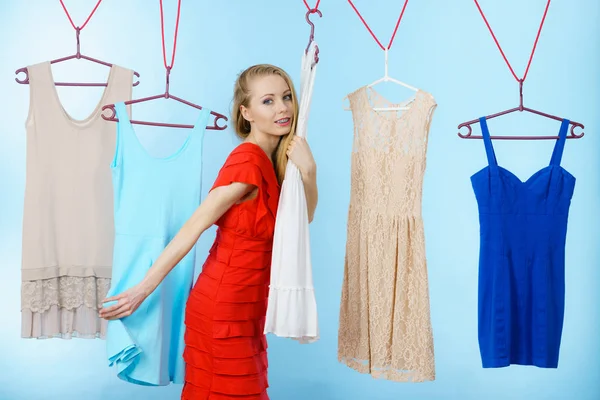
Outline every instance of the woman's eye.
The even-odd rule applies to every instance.
[[[263,102],[263,104],[271,104],[272,102],[272,100],[270,99],[265,99]]]
[[[292,98],[291,94],[284,96],[284,99],[287,100],[292,100]]]

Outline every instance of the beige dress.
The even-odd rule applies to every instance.
[[[354,124],[354,142],[352,156],[351,193],[348,217],[346,252],[339,325],[338,360],[361,373],[370,373],[373,377],[399,381],[421,382],[435,380],[434,352],[430,313],[423,221],[421,211],[422,192],[429,128],[436,102],[430,94],[419,90],[409,102],[410,109],[405,111],[376,111],[372,108],[401,106],[406,104],[392,104],[371,88],[363,87],[348,96]]]
[[[21,294],[22,338],[74,337],[90,338],[105,337],[106,321],[99,318],[97,311],[110,286],[114,234],[113,197],[110,165],[114,155],[117,124],[101,119],[102,105],[131,99],[132,85],[132,71],[115,66],[111,67],[107,85],[96,108],[85,120],[76,120],[69,116],[60,101],[55,87],[50,62],[28,66],[30,85],[30,106],[26,124],[27,141],[26,156],[26,177],[22,245],[22,277]]]

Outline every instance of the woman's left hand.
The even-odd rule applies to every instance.
[[[288,147],[286,153],[288,157],[299,169],[303,177],[313,175],[316,171],[316,164],[309,146],[306,140],[302,137],[294,136]]]
[[[127,290],[120,294],[104,299],[102,303],[115,302],[117,303],[99,310],[99,316],[104,319],[109,320],[118,319],[129,316],[134,313],[146,298],[148,295],[139,284]]]

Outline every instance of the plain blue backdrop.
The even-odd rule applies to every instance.
[[[337,362],[337,327],[344,262],[353,120],[341,99],[348,93],[383,76],[383,54],[346,0],[325,0],[321,2],[322,19],[315,19],[315,35],[321,49],[308,135],[319,169],[320,202],[311,229],[314,274],[322,338],[316,344],[300,345],[288,339],[270,337],[270,397],[275,400],[500,399],[600,399],[599,195],[600,21],[598,0],[552,1],[524,91],[526,105],[586,124],[584,139],[567,141],[562,165],[577,178],[568,227],[566,270],[566,313],[559,369],[553,370],[517,366],[482,370],[477,341],[477,271],[479,239],[477,208],[468,177],[487,164],[482,141],[458,139],[457,124],[517,105],[519,87],[505,64],[472,0],[410,0],[389,56],[391,76],[432,93],[439,103],[431,127],[423,203],[436,363],[436,381],[417,384],[388,382],[362,375]],[[155,388],[139,387],[119,381],[105,361],[105,343],[100,340],[26,340],[20,338],[20,247],[25,168],[25,120],[28,109],[29,87],[14,82],[16,68],[71,54],[75,51],[75,34],[57,0],[0,1],[0,251],[2,320],[0,334],[0,400],[29,399],[179,399],[181,385]],[[229,115],[235,75],[253,63],[272,63],[287,69],[299,86],[300,56],[308,41],[309,28],[304,19],[305,7],[301,0],[204,1],[183,1],[176,61],[171,77],[171,93]],[[81,35],[82,53],[134,69],[141,74],[141,84],[133,90],[136,98],[164,91],[164,70],[161,50],[159,0],[104,0]],[[547,0],[479,1],[518,75],[523,73]],[[498,161],[523,179],[549,163],[553,141],[496,141]],[[382,42],[387,43],[403,3],[399,0],[354,0]],[[205,195],[229,151],[238,143],[232,130],[206,132],[203,175]],[[561,123],[532,115],[516,114],[489,122],[495,134],[556,134]],[[193,124],[197,114],[171,100],[133,106],[135,118]],[[88,115],[100,98],[100,88],[58,88],[66,109],[78,119]],[[167,154],[179,146],[186,132],[139,126],[140,139],[156,154]],[[52,67],[57,80],[105,80],[109,70],[81,60]],[[97,0],[65,0],[75,22],[82,23]],[[177,0],[164,0],[169,57]],[[395,102],[410,96],[409,90],[383,84],[378,88]],[[213,229],[199,240],[199,261],[203,260],[215,234]]]

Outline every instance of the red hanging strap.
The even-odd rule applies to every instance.
[[[307,8],[310,13],[316,13],[316,10],[317,12],[321,0],[318,0],[314,8],[311,8],[306,0],[303,0],[303,1]]]
[[[179,23],[181,6],[181,0],[178,1],[177,15],[175,29],[174,33],[173,48],[172,54],[171,61],[170,65],[167,64],[166,51],[165,42],[164,23],[163,4],[162,0],[160,0],[161,29],[162,45],[162,49],[163,55],[164,65],[168,72],[173,68],[176,51],[177,40]]]
[[[85,21],[82,25],[81,27],[77,27],[74,23],[63,1],[64,0],[59,0],[71,24],[75,30],[81,30],[85,27],[100,4],[102,0],[99,0],[94,8]]]
[[[371,29],[351,0],[347,0],[357,14],[365,26],[382,50],[389,50],[393,42],[402,18],[408,2],[408,0],[405,0],[405,2],[399,17],[395,26],[394,31],[386,49],[381,43]]]
[[[527,76],[535,51],[547,13],[550,4],[550,0],[548,0],[537,34],[531,53],[523,78],[519,79],[513,69],[501,47],[488,22],[477,0],[474,0],[476,5],[488,28],[494,40],[502,55],[512,74],[516,80],[522,84],[525,80]]]

